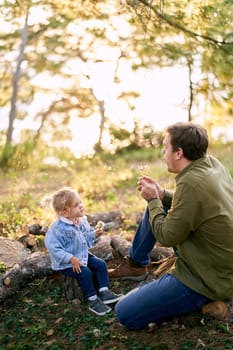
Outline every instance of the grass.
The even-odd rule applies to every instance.
[[[34,279],[24,288],[0,305],[0,350],[36,350],[62,350],[66,349],[91,350],[117,349],[146,350],[187,350],[191,349],[224,350],[233,349],[233,321],[223,322],[210,318],[199,313],[195,313],[174,319],[161,325],[152,325],[149,329],[140,331],[129,331],[120,325],[115,318],[113,311],[103,317],[95,316],[77,301],[67,302],[62,294],[59,281],[52,276],[41,279]],[[65,167],[41,166],[18,173],[1,174],[0,189],[0,235],[7,237],[18,238],[25,233],[28,225],[38,223],[44,226],[50,224],[54,218],[53,213],[48,204],[50,195],[58,188],[65,185],[77,188],[81,195],[88,213],[104,212],[119,209],[124,217],[122,231],[132,235],[136,226],[135,219],[135,213],[144,210],[145,204],[137,192],[137,179],[141,173],[146,173],[156,178],[167,188],[174,188],[174,176],[168,173],[160,158],[154,159],[150,150],[113,159],[81,160]],[[233,145],[217,146],[211,150],[224,162],[233,175],[233,166],[232,155]],[[138,285],[133,282],[112,282],[111,286],[114,291],[125,293]],[[4,272],[6,266],[0,265],[0,273]],[[114,263],[110,260],[109,267]]]
[[[76,302],[66,302],[63,297],[57,280],[48,278],[41,280],[36,280],[31,283],[6,305],[0,307],[1,315],[3,315],[0,327],[0,339],[1,349],[30,349],[51,350],[76,349],[80,350],[103,349],[132,349],[136,350],[153,349],[191,349],[202,348],[210,350],[217,349],[232,349],[233,325],[214,320],[197,313],[176,319],[158,326],[153,325],[148,330],[138,331],[128,331],[116,321],[113,312],[101,318],[87,311],[86,307]],[[122,282],[121,289],[126,291],[133,286]]]
[[[77,160],[76,164],[59,167],[49,166],[25,170],[20,173],[18,172],[0,175],[0,223],[2,223],[2,232],[0,234],[17,236],[24,225],[31,223],[39,222],[43,225],[50,224],[54,217],[53,212],[48,204],[49,198],[54,191],[64,186],[68,186],[76,188],[79,192],[84,203],[85,207],[87,213],[106,212],[113,210],[121,210],[122,214],[126,219],[133,220],[135,213],[144,209],[145,203],[136,190],[138,177],[143,173],[159,178],[164,183],[174,176],[167,174],[166,169],[162,161],[159,158],[146,160],[150,151],[144,151],[141,155],[141,159],[135,161],[133,155],[131,161],[127,158],[106,159],[102,160],[98,158],[94,160]]]
[[[139,331],[128,331],[116,321],[113,312],[101,318],[87,311],[85,306],[72,302],[65,302],[56,280],[45,278],[41,280],[34,280],[11,301],[12,305],[0,306],[1,315],[3,315],[0,327],[0,339],[1,349],[24,349],[53,350],[76,349],[80,350],[103,349],[130,349],[134,350],[155,349],[184,349],[191,349],[202,348],[210,350],[222,349],[232,349],[233,325],[214,320],[197,313],[176,319],[158,326],[153,326],[147,330]],[[126,291],[134,285],[126,286],[125,281],[121,288]]]

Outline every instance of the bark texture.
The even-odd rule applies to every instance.
[[[15,293],[23,287],[30,281],[34,278],[47,276],[53,273],[50,266],[50,260],[47,252],[35,252],[30,255],[24,260],[20,263],[15,265],[6,272],[0,277],[0,302],[2,302],[9,297]]]
[[[0,262],[5,265],[9,268],[13,267],[14,263],[15,264],[21,263],[24,260],[29,256],[29,250],[25,249],[24,245],[16,240],[4,238],[5,237],[0,237]]]

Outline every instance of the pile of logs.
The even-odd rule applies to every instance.
[[[7,270],[0,275],[0,303],[12,295],[25,286],[29,282],[35,278],[48,276],[54,274],[50,266],[50,261],[48,253],[45,248],[41,250],[36,250],[36,239],[31,239],[38,234],[45,234],[46,231],[39,225],[31,225],[28,230],[28,234],[18,241],[0,237],[0,262],[6,266]],[[100,220],[105,222],[104,229],[107,233],[99,237],[94,247],[90,249],[92,253],[106,261],[108,261],[114,258],[113,251],[114,249],[123,257],[127,255],[132,242],[126,240],[117,230],[121,227],[122,219],[119,211],[115,211],[110,213],[96,214],[88,217],[90,224],[94,226]],[[63,287],[66,298],[70,300],[77,297],[82,300],[78,287],[72,279],[63,279]],[[172,248],[156,247],[151,251],[151,257],[152,261],[159,261],[171,256],[173,252]]]

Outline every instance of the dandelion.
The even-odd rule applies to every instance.
[[[143,165],[141,164],[137,166],[137,168],[138,172],[142,175],[140,176],[144,175],[148,175],[148,174],[150,167],[149,165]]]

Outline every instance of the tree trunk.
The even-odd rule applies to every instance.
[[[193,99],[194,95],[193,94],[193,90],[192,73],[192,60],[190,59],[188,59],[188,69],[189,85],[189,97],[188,114],[188,121],[191,122],[192,122],[192,115]]]
[[[16,118],[16,114],[17,112],[16,108],[18,91],[20,77],[21,75],[21,67],[23,60],[25,48],[27,42],[28,28],[28,24],[29,8],[28,10],[25,18],[24,27],[21,36],[21,43],[20,50],[17,62],[16,70],[13,77],[13,90],[11,100],[11,107],[9,115],[9,120],[7,132],[6,145],[5,144],[6,149],[12,142],[13,129],[13,125]]]

